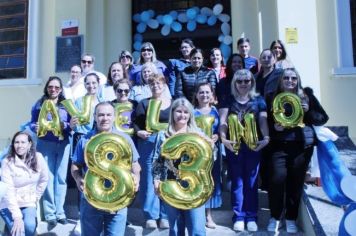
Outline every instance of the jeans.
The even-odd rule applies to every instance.
[[[35,235],[36,231],[37,223],[36,216],[37,218],[37,211],[35,207],[22,207],[24,208],[20,208],[21,212],[22,212],[25,230],[24,234],[21,235],[23,236],[31,236]],[[8,208],[5,208],[0,210],[0,214],[4,221],[10,233],[13,226],[13,221],[11,213]]]
[[[157,136],[156,134],[152,134],[147,140],[142,140],[144,139],[139,138],[137,142],[137,148],[140,156],[139,163],[142,169],[141,172],[140,185],[139,198],[141,203],[143,207],[144,215],[146,220],[153,219],[155,220],[160,219],[167,219],[166,210],[165,212],[164,205],[165,205],[161,199],[155,194],[154,190],[152,170],[153,151],[155,144],[155,140]]]
[[[103,231],[105,236],[123,236],[125,233],[126,224],[127,216],[127,208],[124,208],[113,214],[105,211],[100,210],[90,205],[83,196],[81,198],[80,209],[81,236],[100,236]]]
[[[69,140],[67,139],[57,142],[49,141],[38,139],[37,148],[38,151],[41,152],[47,162],[49,171],[49,178],[47,187],[43,195],[43,207],[45,219],[46,221],[66,218],[63,206],[64,206],[67,188],[66,179],[67,174],[69,157],[70,149]]]
[[[205,221],[206,223],[205,214],[205,205],[195,208],[188,210],[183,210],[175,208],[165,203],[170,228],[169,231],[169,236],[185,236],[185,227],[188,231],[188,235],[193,236],[206,236]]]
[[[227,153],[228,169],[231,180],[231,202],[233,209],[234,214],[232,218],[233,222],[240,221],[257,221],[258,201],[258,186],[257,179],[259,167],[260,157],[260,153],[253,151],[247,147],[245,143],[241,143],[241,145],[237,156],[228,149],[226,151]]]

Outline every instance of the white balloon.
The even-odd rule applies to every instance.
[[[342,190],[346,196],[354,201],[356,201],[356,176],[352,175],[348,176],[345,176],[341,181],[340,186]],[[356,220],[355,223],[356,225]]]
[[[345,217],[344,226],[345,226],[345,230],[351,235],[356,235],[356,210],[354,210]],[[354,184],[355,186],[355,181]]]
[[[161,34],[164,36],[166,36],[170,33],[170,29],[171,29],[170,25],[167,25],[167,24],[163,26],[161,30]]]
[[[219,16],[218,14],[218,19],[222,22],[229,22],[230,20],[230,16],[226,14],[220,14]]]
[[[188,22],[188,20],[187,16],[185,12],[181,12],[183,13],[179,13],[177,18],[179,22],[184,23]]]
[[[223,34],[220,34],[218,38],[219,43],[220,42],[223,42],[225,37]]]
[[[149,19],[147,23],[148,26],[153,29],[157,29],[159,27],[159,23],[158,20],[154,19]]]
[[[200,13],[207,16],[211,16],[213,13],[213,12],[210,8],[206,7],[203,7],[200,11]]]
[[[213,8],[213,14],[215,15],[219,15],[223,10],[223,6],[220,4],[216,4]]]
[[[227,23],[223,23],[221,26],[221,31],[222,31],[224,35],[229,35],[230,33],[230,25]]]
[[[223,40],[223,43],[227,45],[230,45],[231,44],[233,40],[232,36],[228,35],[226,35]]]

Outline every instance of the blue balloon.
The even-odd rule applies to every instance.
[[[172,30],[176,32],[180,32],[182,30],[182,26],[179,22],[175,21],[171,24],[171,26]]]
[[[195,18],[197,15],[197,13],[195,9],[191,8],[189,9],[188,9],[186,14],[188,19],[191,20],[195,19]]]
[[[143,36],[142,35],[137,33],[137,34],[134,35],[134,41],[138,41],[142,42],[143,40]]]
[[[153,29],[157,29],[159,27],[159,23],[158,20],[153,19],[149,19],[147,23],[148,26]]]
[[[196,17],[196,21],[201,24],[205,24],[207,20],[207,16],[205,15],[200,14]]]
[[[212,15],[208,18],[207,23],[210,27],[211,26],[215,25],[217,21],[217,17],[214,15]]]
[[[170,25],[164,25],[161,29],[161,33],[163,36],[167,36],[170,32]]]
[[[174,11],[170,11],[169,14],[171,17],[172,15],[173,20],[176,20],[178,15],[178,12],[173,10]]]
[[[187,16],[185,12],[183,12],[179,14],[178,17],[177,16],[179,22],[183,23],[187,23],[188,21],[188,20]]]
[[[140,14],[137,13],[133,15],[133,20],[137,23],[139,23],[141,21],[141,17]]]
[[[147,11],[143,11],[140,16],[142,22],[146,22],[150,19],[150,15]]]
[[[145,23],[142,22],[138,24],[136,28],[137,32],[141,33],[145,32],[147,27],[146,23]]]
[[[163,19],[163,15],[158,15],[156,18],[159,23],[160,24],[164,24]]]
[[[224,58],[228,58],[231,54],[231,47],[223,43],[221,44],[220,45],[220,49],[222,53]]]
[[[190,20],[189,22],[188,20],[187,29],[187,30],[191,32],[195,30],[196,28],[196,22],[194,20]]]
[[[141,48],[142,42],[140,41],[135,41],[133,45],[134,49],[137,51],[139,51]]]
[[[173,21],[173,20],[172,16],[167,14],[168,15],[164,15],[163,18],[163,23],[166,25],[171,25]]]
[[[154,17],[155,14],[154,10],[151,9],[146,11],[149,13],[150,17],[150,18]]]

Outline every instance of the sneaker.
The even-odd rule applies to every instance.
[[[56,220],[59,221],[57,222],[63,225],[69,224],[68,223],[68,222],[67,218],[64,218]]]
[[[150,219],[151,220],[147,220],[146,223],[146,228],[151,229],[156,229],[157,228],[157,224],[156,220]]]
[[[233,226],[233,230],[238,231],[244,231],[245,225],[244,221],[236,221]]]
[[[296,224],[296,221],[294,220],[286,220],[286,229],[287,233],[296,233],[298,232],[298,228]]]
[[[279,227],[280,221],[275,219],[276,218],[271,217],[273,218],[270,218],[269,223],[267,227],[267,231],[272,232],[277,232]]]
[[[169,223],[167,219],[161,219],[159,222],[159,228],[164,229],[169,229]]]
[[[249,221],[247,224],[247,230],[251,232],[255,232],[258,231],[258,227],[255,221]]]

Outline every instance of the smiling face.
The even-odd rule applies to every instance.
[[[77,83],[79,80],[81,76],[81,68],[78,66],[76,65],[72,67],[71,70],[70,74],[71,78],[71,84],[73,84],[73,85]]]
[[[278,59],[281,58],[283,50],[282,46],[278,43],[275,43],[272,49]]]
[[[122,53],[119,59],[119,62],[126,67],[126,66],[131,64],[132,60],[132,58],[129,54],[123,53]]]
[[[152,69],[149,67],[147,67],[143,69],[141,73],[142,73],[142,77],[147,84],[148,82],[149,77],[153,74],[153,73]]]
[[[127,102],[130,94],[130,88],[128,84],[126,83],[119,83],[117,88],[115,92],[117,99],[119,103],[123,103]]]
[[[212,62],[213,67],[217,67],[221,65],[222,61],[222,58],[221,51],[217,49],[215,49],[211,54],[209,60],[210,58],[211,64]]]
[[[164,83],[158,78],[156,79],[155,79],[151,81],[149,81],[149,86],[151,90],[152,94],[152,98],[153,97],[157,98],[158,97],[162,94],[163,94],[164,88]]]
[[[213,94],[210,86],[206,84],[207,85],[201,85],[198,90],[196,96],[196,98],[200,106],[204,105],[205,104],[210,104],[212,102]]]
[[[241,95],[245,95],[250,92],[252,84],[251,82],[251,78],[245,75],[237,79],[235,83],[235,87],[239,94]]]
[[[188,108],[182,105],[181,105],[177,107],[176,107],[174,111],[173,112],[173,116],[174,126],[177,128],[181,128],[187,126],[190,118],[190,114]]]
[[[244,42],[238,45],[239,54],[244,57],[247,57],[249,54],[250,48],[250,44],[248,42]]]
[[[243,59],[239,56],[234,56],[232,59],[231,64],[231,68],[233,72],[236,72],[238,70],[243,69]]]
[[[25,157],[25,156],[28,152],[30,149],[32,144],[29,140],[28,136],[25,134],[19,134],[15,139],[13,144],[16,155],[20,157],[20,158]]]
[[[96,127],[99,132],[104,132],[102,131],[109,132],[112,130],[115,114],[113,106],[109,104],[101,104],[96,107],[95,114],[94,118],[96,122]]]
[[[189,58],[190,53],[193,48],[187,43],[185,43],[183,42],[180,47],[180,51],[181,51],[183,57],[187,59],[188,58]]]
[[[147,46],[146,46],[142,48],[141,51],[141,57],[142,57],[144,62],[148,62],[152,61],[153,53],[153,49],[151,47]]]
[[[85,82],[84,84],[87,91],[87,94],[90,95],[95,95],[97,93],[99,84],[97,80],[97,77],[93,75],[90,75],[86,77]]]
[[[62,91],[61,85],[59,81],[55,79],[51,81],[50,81],[47,86],[47,91],[49,98],[53,100],[58,98],[58,97]]]
[[[294,71],[290,70],[286,70],[284,73],[281,83],[281,88],[283,91],[290,92],[294,92],[297,90],[298,82],[298,77],[296,73]]]
[[[94,70],[94,62],[92,57],[87,55],[84,55],[81,60],[81,66],[84,74],[86,74],[93,70]]]
[[[124,71],[122,65],[118,63],[116,63],[112,65],[110,72],[111,72],[111,76],[113,81],[112,82],[114,83],[120,79],[122,79],[124,76]]]
[[[191,59],[191,65],[193,68],[197,68],[196,69],[201,67],[203,63],[203,57],[202,53],[198,52],[196,52],[196,53],[192,55],[190,59]]]

